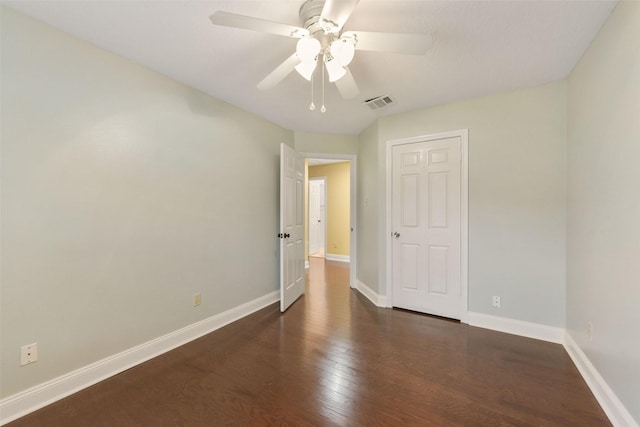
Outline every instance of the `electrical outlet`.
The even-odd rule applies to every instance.
[[[20,367],[21,366],[37,362],[38,358],[38,354],[37,343],[31,343],[33,344],[26,345],[21,347]]]
[[[200,305],[201,303],[201,294],[200,292],[193,294],[193,306],[195,307]]]
[[[591,322],[588,322],[587,325],[587,336],[590,341],[593,339],[593,326]]]
[[[498,308],[502,307],[501,306],[501,297],[499,296],[493,296],[492,299],[492,306]]]

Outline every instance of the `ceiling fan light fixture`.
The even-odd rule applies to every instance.
[[[325,56],[325,65],[329,78],[329,82],[334,82],[338,80],[343,77],[346,73],[346,69],[340,65],[338,61],[330,56]]]
[[[315,60],[321,49],[321,45],[319,40],[315,38],[311,37],[305,37],[298,40],[296,47],[296,53],[303,63],[309,60]]]
[[[332,57],[337,60],[340,65],[345,67],[349,65],[353,59],[355,52],[355,44],[353,39],[349,38],[343,37],[332,42],[329,49]]]
[[[301,62],[295,66],[296,71],[304,78],[309,81],[310,81],[314,71],[315,71],[317,64],[317,60],[318,59],[314,58],[310,60],[305,60]]]

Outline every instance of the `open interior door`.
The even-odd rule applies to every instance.
[[[280,309],[282,313],[304,293],[304,161],[303,157],[282,142],[281,146],[280,177],[280,231],[278,235],[280,239]]]

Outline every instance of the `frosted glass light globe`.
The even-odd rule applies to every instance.
[[[298,40],[296,48],[296,52],[298,57],[304,62],[307,60],[313,60],[319,53],[321,49],[320,41],[312,37],[306,37]]]
[[[310,81],[317,64],[317,60],[315,57],[311,59],[304,60],[295,67],[296,71],[304,78],[309,81]]]
[[[355,52],[355,46],[352,39],[346,38],[342,38],[332,42],[330,46],[330,50],[331,56],[337,60],[340,65],[344,67],[350,64],[353,59]]]
[[[334,58],[329,57],[325,57],[325,66],[327,70],[329,77],[329,82],[334,82],[338,80],[343,77],[346,73],[346,69],[338,63],[338,61]]]

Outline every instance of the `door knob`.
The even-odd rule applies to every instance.
[[[289,238],[290,236],[290,234],[289,233],[285,233],[284,236],[284,238]]]
[[[399,238],[400,237],[400,233],[398,232],[394,232],[393,235],[395,238]]]

